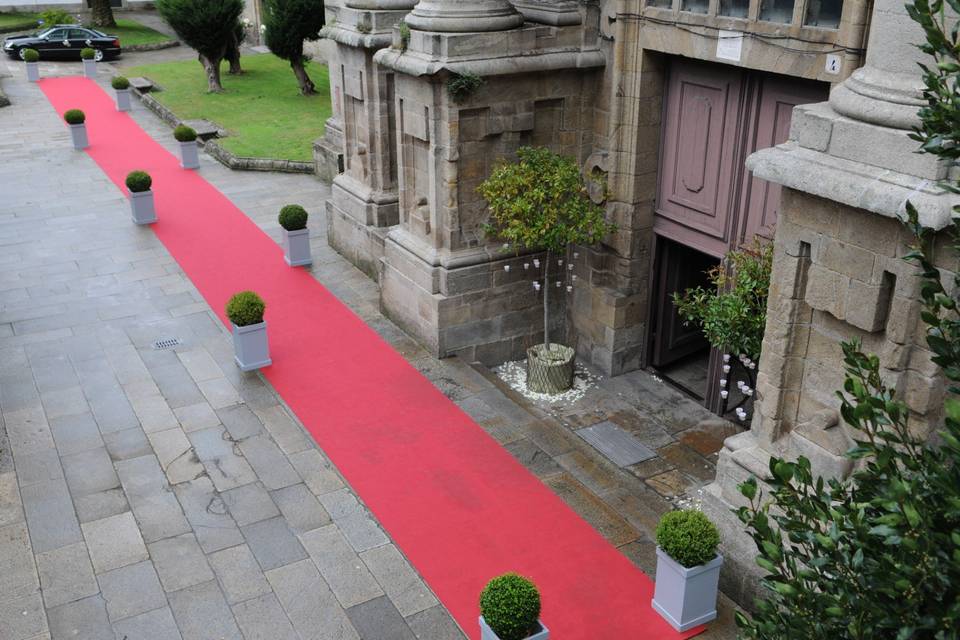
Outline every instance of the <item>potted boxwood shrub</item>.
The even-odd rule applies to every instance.
[[[662,517],[656,529],[657,552],[657,563],[655,591],[652,607],[678,631],[684,631],[715,619],[719,575],[723,557],[717,553],[720,538],[716,527],[702,512],[695,510],[671,511]]]
[[[63,117],[70,130],[74,149],[79,150],[83,150],[89,146],[87,132],[85,126],[85,116],[84,112],[78,109],[70,109],[64,113]]]
[[[491,219],[486,228],[487,235],[506,241],[517,251],[545,251],[544,260],[534,260],[534,264],[542,267],[540,278],[544,283],[534,282],[534,288],[543,293],[544,342],[527,350],[527,387],[535,392],[555,394],[570,389],[573,383],[575,350],[568,346],[551,343],[549,310],[550,268],[566,255],[571,245],[588,245],[597,243],[607,234],[615,231],[615,226],[605,221],[603,207],[591,201],[582,175],[575,159],[559,155],[546,148],[520,147],[516,164],[500,163],[477,190],[488,203]]]
[[[197,135],[196,131],[187,125],[181,124],[174,129],[174,137],[179,143],[181,158],[181,166],[186,169],[194,169],[199,168],[199,159],[197,143]]]
[[[125,112],[131,110],[130,84],[129,80],[123,76],[114,76],[111,81],[111,86],[115,91],[116,105],[117,111]]]
[[[291,204],[283,207],[279,214],[278,221],[282,228],[282,244],[284,251],[284,258],[288,265],[293,266],[307,265],[312,263],[311,247],[309,241],[309,231],[307,227],[308,213],[301,205]]]
[[[24,49],[22,57],[25,63],[27,78],[29,82],[37,82],[39,79],[39,53],[34,49]]]
[[[125,181],[129,194],[133,221],[139,225],[151,224],[157,220],[152,189],[152,178],[148,173],[136,169],[128,174]]]
[[[82,59],[84,75],[88,78],[96,78],[97,74],[96,51],[94,48],[86,47],[81,50],[81,59]]]
[[[539,619],[541,607],[540,595],[536,586],[528,579],[515,573],[508,573],[492,579],[484,588],[480,597],[480,606],[481,614],[479,621],[481,632],[481,640],[547,640],[550,632]]]
[[[225,310],[232,325],[232,332],[235,351],[235,360],[241,371],[249,371],[271,365],[267,335],[267,325],[264,319],[265,304],[261,297],[252,291],[242,291],[231,297]]]

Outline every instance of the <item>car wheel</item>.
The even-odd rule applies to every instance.
[[[22,60],[26,59],[25,58],[25,53],[26,49],[25,48],[21,48],[17,50],[18,57]]]
[[[101,49],[96,49],[95,51],[94,60],[98,62],[102,61],[104,58],[104,53]]]

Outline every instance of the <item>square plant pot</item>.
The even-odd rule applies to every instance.
[[[284,259],[289,266],[297,266],[308,265],[312,263],[312,258],[309,240],[309,229],[305,229],[293,231],[289,231],[285,229],[281,229],[282,233],[282,244],[284,252]]]
[[[241,371],[250,371],[269,366],[272,362],[269,356],[269,351],[267,333],[267,324],[265,321],[258,324],[243,326],[232,325],[232,330],[235,353],[235,360]]]
[[[501,640],[497,635],[487,624],[482,615],[479,618],[479,623],[481,631],[481,640]],[[540,630],[529,636],[524,640],[548,640],[549,636],[549,631],[542,621],[538,619]]]
[[[126,112],[131,110],[131,92],[129,89],[115,90],[116,106],[117,111]]]
[[[180,153],[181,157],[181,167],[185,169],[195,169],[200,167],[197,140],[184,142],[179,142]]]
[[[155,213],[154,198],[151,190],[140,192],[131,192],[130,196],[131,210],[133,222],[139,225],[150,224],[156,222],[157,218]]]
[[[28,81],[33,82],[38,82],[40,78],[39,66],[39,62],[26,62],[26,73]]]
[[[97,78],[97,62],[94,60],[82,60],[83,66],[84,76],[88,78]]]
[[[652,602],[653,608],[677,630],[682,632],[713,620],[717,617],[716,607],[720,569],[723,563],[723,557],[719,555],[706,564],[688,568],[675,561],[657,546],[657,566],[654,598]]]
[[[80,124],[67,124],[70,130],[73,146],[75,150],[81,150],[86,149],[89,145],[87,133],[84,122]]]

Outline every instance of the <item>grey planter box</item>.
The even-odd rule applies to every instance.
[[[243,371],[249,371],[270,365],[272,361],[269,356],[269,351],[267,333],[267,325],[265,321],[254,325],[240,326],[232,325],[232,330],[235,353],[235,360],[239,368]]]
[[[32,82],[36,82],[40,79],[39,66],[39,62],[26,62],[26,73],[28,81]]]
[[[68,124],[71,134],[73,146],[75,150],[81,150],[86,149],[89,145],[87,133],[84,122],[80,124]]]
[[[154,200],[152,190],[148,190],[141,192],[130,192],[130,198],[132,218],[134,223],[141,225],[154,223],[157,219],[155,211]]]
[[[83,65],[83,69],[85,77],[90,78],[97,78],[97,62],[94,60],[82,60]]]
[[[312,263],[312,258],[309,240],[309,229],[290,231],[282,228],[282,244],[284,252],[284,259],[289,266],[297,266],[308,265]]]
[[[481,631],[481,640],[501,640],[487,624],[482,615],[479,618],[479,623]],[[525,640],[548,640],[549,636],[549,631],[542,621],[538,620],[540,626],[540,630],[532,635],[527,637]]]
[[[126,112],[131,110],[131,103],[130,90],[127,89],[119,90],[115,90],[116,104],[117,111]]]
[[[687,568],[670,558],[661,548],[657,547],[657,563],[655,591],[652,607],[678,631],[684,631],[713,620],[717,617],[716,607],[720,569],[723,563],[723,557],[718,555],[711,561],[703,565]]]
[[[200,167],[197,140],[184,142],[178,142],[180,150],[182,168],[187,169],[195,169]]]

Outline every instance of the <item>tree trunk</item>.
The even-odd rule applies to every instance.
[[[111,5],[110,0],[91,0],[92,22],[93,26],[98,27],[106,27],[108,28],[117,26]]]
[[[309,77],[304,66],[302,58],[290,61],[290,65],[297,79],[300,89],[300,93],[303,95],[312,95],[316,94],[315,85]]]
[[[229,63],[229,73],[232,75],[238,75],[243,73],[240,61],[241,56],[240,47],[240,42],[234,37],[228,45],[225,56]]]
[[[545,253],[544,276],[544,289],[543,304],[544,326],[544,350],[545,356],[549,354],[550,349],[549,326],[549,268],[551,255],[549,251]]]
[[[223,91],[220,74],[220,67],[221,59],[210,59],[200,54],[199,59],[206,72],[208,83],[208,91],[212,93],[218,93]]]

